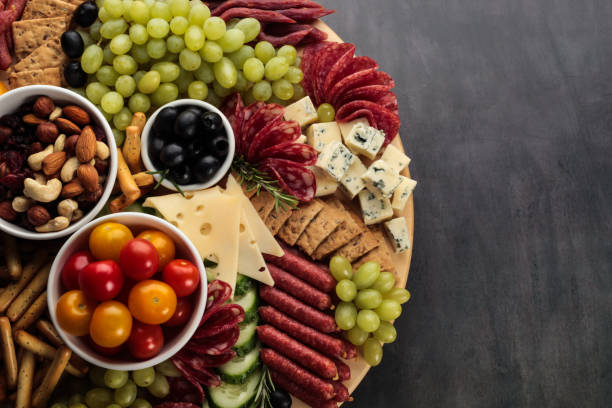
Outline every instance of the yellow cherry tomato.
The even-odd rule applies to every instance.
[[[5,93],[8,92],[8,89],[5,83],[1,81],[0,82],[0,95]]]
[[[177,302],[177,297],[172,287],[165,283],[157,280],[145,280],[138,283],[131,289],[128,300],[128,307],[133,316],[142,323],[154,325],[166,323],[173,315],[175,311]]]
[[[89,334],[89,327],[93,312],[96,307],[96,303],[93,299],[88,299],[81,290],[72,290],[63,294],[58,301],[56,308],[56,316],[59,326],[68,333],[75,336],[83,336]]]
[[[150,242],[156,249],[158,254],[159,262],[158,270],[161,271],[167,263],[174,259],[175,255],[175,246],[173,240],[166,234],[160,231],[154,230],[145,230],[138,235],[137,238],[141,238]]]
[[[92,340],[101,347],[111,348],[119,346],[129,339],[132,327],[132,317],[129,310],[124,304],[117,301],[107,301],[98,305],[95,310],[91,319],[89,331]]]
[[[122,224],[114,222],[107,222],[96,226],[89,236],[89,248],[94,257],[100,260],[113,260],[119,263],[120,252],[126,243],[133,239],[133,235],[129,228]]]

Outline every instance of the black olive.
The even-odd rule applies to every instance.
[[[210,149],[213,154],[218,158],[223,159],[227,156],[229,149],[229,145],[227,137],[224,135],[219,135],[210,141]]]
[[[185,145],[185,148],[187,156],[191,159],[196,159],[205,154],[206,150],[205,144],[200,141],[191,141],[191,142]]]
[[[185,111],[191,111],[193,112],[200,117],[204,114],[204,110],[196,106],[191,106],[187,108],[186,107]]]
[[[68,57],[73,58],[79,58],[83,54],[84,48],[84,44],[83,40],[81,36],[78,32],[73,30],[65,31],[61,36],[61,45],[64,52]]]
[[[156,118],[154,125],[155,130],[163,137],[166,138],[171,135],[173,131],[174,123],[178,115],[178,109],[175,107],[166,107],[159,112]]]
[[[71,87],[76,88],[83,87],[87,81],[87,74],[83,70],[81,66],[80,61],[70,61],[66,66],[64,70],[64,76],[67,82]]]
[[[198,159],[195,164],[194,175],[197,181],[202,183],[208,181],[220,167],[220,161],[214,156],[207,155]]]
[[[172,168],[180,165],[185,161],[185,156],[183,147],[175,143],[171,143],[166,145],[161,149],[160,156],[160,160],[165,167]]]
[[[211,135],[219,133],[223,129],[223,125],[221,117],[217,113],[213,112],[207,112],[202,115],[203,130],[207,133],[211,134]]]
[[[98,16],[98,7],[94,1],[88,1],[78,6],[73,15],[73,19],[79,26],[84,27],[89,27],[94,23]]]
[[[277,387],[275,391],[270,394],[270,401],[273,408],[289,408],[292,404],[292,400],[289,394],[284,390]]]
[[[165,143],[163,139],[156,133],[152,133],[150,137],[149,142],[148,153],[151,160],[158,159],[163,148]]]
[[[189,110],[185,110],[178,115],[174,123],[174,134],[178,137],[187,140],[194,138],[198,130],[198,125],[200,124],[199,117],[194,111]]]
[[[182,164],[172,169],[169,174],[170,179],[180,185],[186,185],[190,183],[192,178],[192,173],[190,168],[186,164]]]

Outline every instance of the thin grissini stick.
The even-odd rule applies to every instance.
[[[132,175],[138,187],[144,188],[147,187],[151,187],[154,185],[155,181],[154,176],[145,172],[140,172]]]
[[[146,116],[144,113],[140,112],[135,112],[133,115],[130,125],[131,126],[135,126],[139,128],[139,131],[141,134],[146,124]]]
[[[141,133],[142,129],[137,126],[130,125],[125,129],[126,135],[122,149],[126,163],[133,174],[139,172],[143,169],[140,152],[141,150]]]
[[[135,181],[122,153],[120,148],[117,148],[118,163],[117,178],[122,192],[121,196],[110,203],[109,208],[111,212],[116,212],[120,211],[134,202],[141,196],[141,192]]]
[[[17,385],[18,367],[17,359],[14,342],[13,343],[12,331],[9,319],[6,317],[0,317],[0,336],[2,344],[3,356],[5,364],[5,370],[8,389],[13,389]]]
[[[11,303],[21,292],[25,288],[42,266],[47,259],[47,252],[42,250],[36,253],[32,259],[23,269],[22,275],[19,280],[8,285],[0,295],[0,313],[5,313],[5,312]],[[44,268],[48,271],[50,271],[51,263],[49,263]]]
[[[34,354],[29,351],[26,351],[20,360],[17,394],[15,408],[30,408],[34,378],[35,358]]]
[[[9,307],[7,311],[7,315],[12,322],[15,322],[44,290],[46,287],[50,271],[50,268],[45,267],[39,271]]]
[[[16,280],[21,276],[22,271],[22,267],[17,246],[17,239],[7,234],[2,233],[5,259],[9,273],[11,279]]]
[[[14,330],[24,329],[24,330],[28,328],[37,321],[47,308],[47,292],[43,291],[21,317],[14,326]]]
[[[43,408],[45,407],[63,372],[67,366],[72,353],[70,349],[65,346],[60,346],[56,352],[52,362],[40,386],[36,390],[32,398],[32,408]]]
[[[48,320],[41,319],[36,322],[36,327],[41,335],[42,334],[52,345],[58,347],[65,344],[64,343],[56,330],[53,325]],[[76,354],[73,354],[70,360],[71,364],[72,364],[82,372],[86,372],[89,368],[89,364]]]
[[[56,352],[56,349],[34,336],[23,330],[17,330],[14,335],[16,343],[27,350],[28,350],[37,355],[49,359],[53,359]],[[66,371],[70,374],[78,377],[82,377],[86,374],[87,370],[80,370],[70,363],[66,367]]]

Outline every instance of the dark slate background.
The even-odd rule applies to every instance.
[[[414,255],[408,286],[413,295],[397,324],[400,339],[386,348],[382,364],[372,370],[354,394],[353,407],[610,407],[612,398],[612,178],[612,4],[611,0],[323,0],[324,5],[339,12],[325,19],[343,38],[358,45],[358,52],[375,58],[396,80],[402,120],[401,137],[413,161],[410,170],[419,183],[415,197],[415,234]]]

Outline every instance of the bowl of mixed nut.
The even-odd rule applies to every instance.
[[[44,85],[34,85],[15,89],[0,96],[0,230],[18,237],[34,240],[45,240],[63,237],[71,234],[90,221],[102,210],[112,191],[117,171],[117,157],[115,141],[109,124],[93,104],[78,94],[63,88]]]

